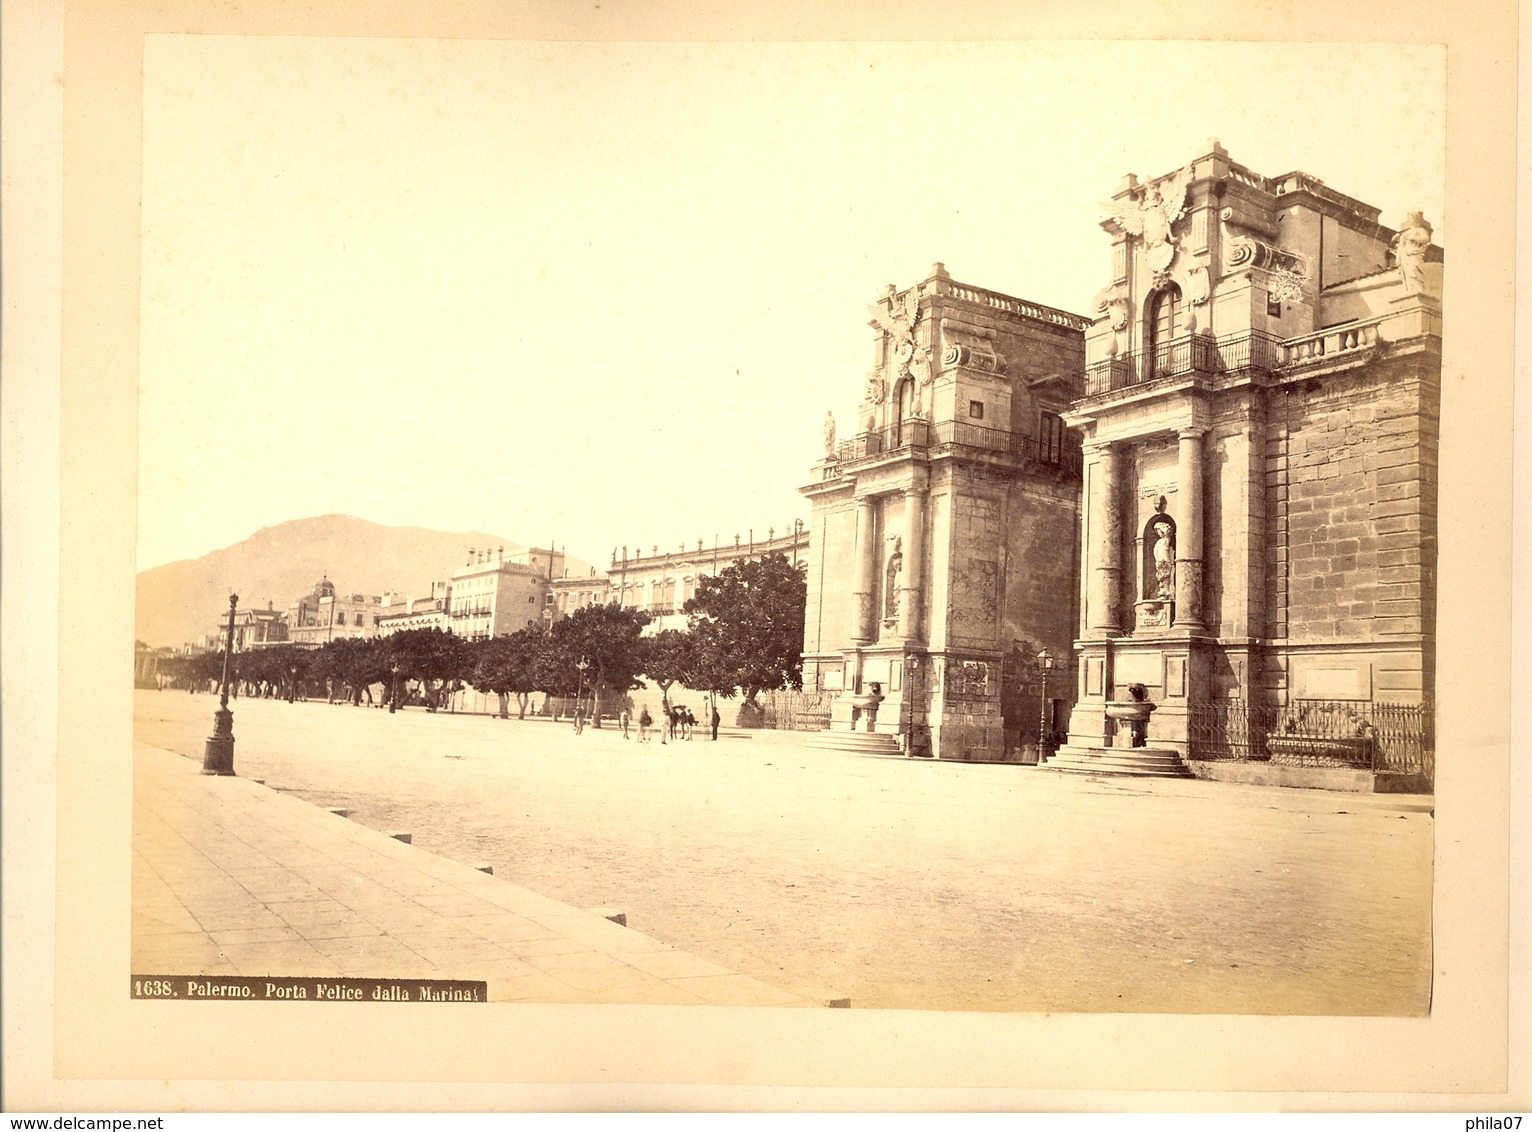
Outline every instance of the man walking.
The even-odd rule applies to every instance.
[[[712,741],[717,741],[718,737],[718,731],[721,720],[721,717],[715,702],[712,709],[711,716],[711,731]]]

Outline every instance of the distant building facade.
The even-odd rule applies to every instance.
[[[715,543],[710,547],[700,539],[695,548],[685,547],[663,552],[656,545],[646,556],[640,547],[614,549],[607,577],[606,601],[650,613],[657,628],[686,628],[686,618],[681,614],[686,602],[695,596],[702,577],[713,576],[736,561],[755,561],[774,553],[782,553],[799,566],[806,560],[809,543],[809,530],[799,519],[779,534],[775,528],[768,528],[765,538],[757,541],[753,530],[743,537],[735,535],[730,543]]]
[[[325,577],[312,590],[290,604],[286,615],[289,641],[304,647],[315,648],[335,639],[358,638],[369,639],[376,635],[382,604],[381,595],[338,595],[334,585]]]
[[[611,587],[608,575],[591,566],[587,576],[570,576],[567,567],[563,572],[564,576],[554,579],[550,584],[552,615],[545,619],[548,624],[561,619],[586,606],[606,604],[611,598]]]
[[[377,623],[377,636],[385,637],[404,630],[431,628],[447,631],[450,626],[449,606],[451,590],[449,582],[433,582],[428,596],[416,598],[412,595],[389,593],[382,594]]]
[[[284,613],[274,610],[269,602],[267,609],[236,608],[234,618],[234,648],[236,652],[288,643],[286,619]],[[203,637],[199,643],[203,650],[220,650],[225,647],[230,621],[230,612],[225,608],[214,634]]]
[[[471,641],[501,636],[528,628],[543,628],[551,618],[545,613],[551,606],[553,575],[564,571],[565,554],[551,549],[531,548],[506,556],[502,547],[495,551],[471,549],[468,563],[453,571],[449,588],[448,617],[452,632]]]

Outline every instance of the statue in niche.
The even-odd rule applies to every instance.
[[[888,560],[885,573],[885,620],[895,620],[899,615],[900,603],[899,588],[902,572],[902,541],[897,535],[893,541],[893,551]]]
[[[1432,240],[1432,229],[1418,210],[1408,213],[1394,240],[1394,248],[1402,280],[1406,293],[1415,294],[1426,290],[1425,273],[1426,256]]]
[[[1150,524],[1149,533],[1154,540],[1150,549],[1153,563],[1155,592],[1149,596],[1154,599],[1170,601],[1174,598],[1175,567],[1174,526],[1168,518],[1161,517]]]
[[[832,411],[827,411],[823,429],[823,443],[826,459],[833,459],[836,451],[836,425]]]

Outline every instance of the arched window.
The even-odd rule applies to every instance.
[[[1181,321],[1181,293],[1178,286],[1171,284],[1155,293],[1150,300],[1148,314],[1148,348],[1147,357],[1151,368],[1150,377],[1173,372],[1177,369],[1172,343],[1178,332]]]
[[[902,447],[906,440],[906,431],[905,420],[914,414],[914,397],[915,383],[906,377],[897,387],[895,399],[896,412],[893,431],[894,435],[892,448]]]

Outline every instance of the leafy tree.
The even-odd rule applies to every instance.
[[[166,676],[170,686],[178,688],[190,688],[192,681],[192,658],[178,655],[173,655],[163,659],[160,664],[160,671]]]
[[[310,652],[290,643],[256,651],[251,655],[258,659],[258,677],[265,684],[264,694],[277,696],[292,702],[296,697],[297,684],[306,676],[311,664]]]
[[[509,695],[517,695],[520,720],[524,719],[530,694],[538,688],[538,660],[544,645],[543,633],[530,629],[523,629],[506,636],[492,638],[478,645],[470,679],[474,687],[481,692],[496,694],[499,700],[499,718],[508,718]]]
[[[386,640],[369,640],[358,638],[341,638],[328,641],[318,655],[321,659],[316,666],[315,675],[327,681],[329,701],[334,702],[338,697],[347,699],[354,705],[359,705],[364,695],[371,701],[371,685],[375,683],[389,684],[391,680],[390,659]]]
[[[451,683],[465,679],[471,670],[473,654],[468,642],[449,631],[433,628],[423,628],[403,631],[383,639],[389,661],[391,676],[396,665],[399,680],[418,679],[428,711],[435,712],[440,705],[443,694]]]
[[[609,604],[584,606],[554,625],[547,643],[547,655],[541,674],[551,678],[545,683],[557,683],[570,690],[578,689],[581,685],[592,693],[594,722],[599,727],[599,706],[605,693],[612,691],[624,692],[643,686],[636,678],[644,666],[644,649],[641,634],[650,617],[647,612]],[[581,678],[577,665],[582,659],[589,666]]]
[[[667,629],[643,640],[643,666],[641,671],[658,685],[662,693],[662,704],[668,714],[670,708],[669,689],[676,681],[691,685],[697,660],[696,640],[691,633]]]
[[[780,688],[802,689],[801,671],[806,585],[804,574],[779,552],[755,561],[738,560],[713,577],[702,577],[695,596],[684,605],[697,644],[696,675],[702,689],[729,695],[737,688],[745,695],[742,710],[760,711],[755,699],[761,691]]]
[[[580,657],[564,647],[565,640],[561,634],[557,640],[551,635],[546,635],[540,643],[534,659],[533,670],[534,689],[551,696],[569,696],[575,693],[579,685],[579,673],[575,666]]]

